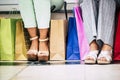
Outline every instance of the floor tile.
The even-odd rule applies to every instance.
[[[0,80],[8,80],[16,75],[21,71],[27,67],[25,66],[0,66]]]
[[[30,66],[25,69],[15,77],[12,79],[10,80],[39,80],[37,79],[42,80],[84,80],[84,67],[83,65],[79,66],[81,65],[47,65],[49,66],[44,65],[42,66]]]
[[[113,64],[109,65],[85,65],[85,80],[120,80],[120,65],[118,64]]]

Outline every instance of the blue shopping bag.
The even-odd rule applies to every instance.
[[[67,44],[66,56],[66,60],[80,60],[80,54],[78,42],[77,31],[76,25],[76,21],[74,17],[69,17],[68,26],[68,31]]]

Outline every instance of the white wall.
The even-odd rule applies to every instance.
[[[74,3],[75,0],[63,0],[66,1],[68,3]]]
[[[17,4],[19,2],[16,0],[0,0],[0,4]]]
[[[18,0],[0,0],[0,11],[12,11],[15,7],[18,11],[19,9],[18,4]],[[75,1],[73,0],[64,0],[68,3],[72,3]],[[73,7],[69,5],[68,4],[68,9],[71,9]],[[71,4],[71,5],[72,5],[73,4]]]
[[[0,0],[0,11],[12,11],[13,9],[14,8],[18,9],[18,1],[16,0]]]

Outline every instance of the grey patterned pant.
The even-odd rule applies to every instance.
[[[99,41],[97,40],[101,40],[104,44],[109,44],[107,45],[113,46],[114,32],[115,24],[114,26],[115,22],[114,23],[115,19],[115,12],[116,4],[114,0],[83,0],[82,4],[81,2],[82,13],[84,24],[85,30],[88,40],[89,44],[90,43],[94,40]]]

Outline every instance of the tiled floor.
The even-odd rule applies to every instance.
[[[120,63],[116,63],[107,65],[99,65],[97,64],[93,65],[89,65],[82,63],[84,62],[76,61],[49,61],[45,63],[44,61],[43,63],[37,62],[30,62],[24,61],[8,62],[2,62],[1,60],[0,65],[0,80],[120,80]]]

